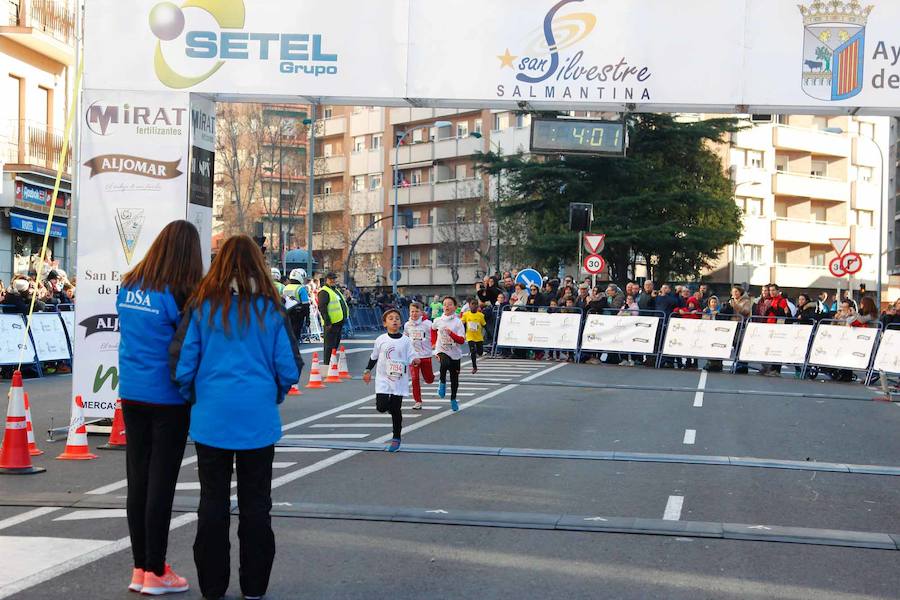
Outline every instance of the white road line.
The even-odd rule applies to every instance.
[[[321,348],[308,348],[306,349],[301,349],[299,354],[310,355],[308,354],[318,353],[321,357],[323,352]],[[344,352],[349,355],[350,354],[365,352],[371,352],[371,348],[358,348],[354,349],[348,349]]]
[[[127,479],[123,479],[116,482],[85,492],[86,494],[93,495],[103,495],[127,487]],[[193,455],[183,459],[181,465],[182,469],[185,466],[195,463],[197,460],[197,456]]]
[[[664,520],[678,521],[680,519],[684,498],[683,496],[672,495],[668,498],[663,517]]]
[[[338,415],[337,418],[342,419],[360,419],[369,418],[390,419],[392,415],[388,414],[350,414],[348,415]],[[421,415],[413,414],[406,414],[403,418],[417,418]]]
[[[27,521],[36,518],[61,510],[59,507],[40,507],[0,521],[0,530],[6,529]]]
[[[342,434],[293,434],[283,435],[281,439],[361,439],[366,437],[370,434],[348,433]]]
[[[273,469],[281,469],[288,468],[297,464],[296,462],[273,462],[272,465]]]
[[[356,428],[379,427],[391,427],[391,423],[326,423],[322,424],[315,424],[310,426],[310,428]]]
[[[436,397],[439,395],[435,392],[422,392],[423,399],[425,397]],[[465,396],[471,397],[477,395],[474,393],[470,393],[458,392],[457,395],[458,397]],[[447,395],[449,396],[449,391]]]
[[[126,509],[98,509],[96,510],[77,510],[53,519],[53,521],[66,521],[91,520],[109,518],[123,518],[127,517],[127,513]]]
[[[130,537],[126,536],[108,544],[95,549],[67,561],[63,564],[46,569],[0,588],[0,600],[11,596],[39,584],[80,568],[86,565],[126,549],[130,547]],[[321,470],[359,454],[359,450],[351,450],[336,454],[298,470],[272,480],[272,489],[276,488]],[[461,410],[475,405],[515,388],[515,383],[503,387],[460,406]],[[407,432],[420,428],[454,414],[453,412],[445,411],[418,422],[405,429]],[[196,521],[197,513],[187,513],[173,519],[170,523],[170,531]],[[526,379],[530,380],[566,365],[568,363],[560,363]],[[284,437],[314,438],[322,436],[299,434]],[[391,433],[376,440],[382,442],[390,439]],[[352,404],[357,404],[363,401],[370,400],[371,396],[363,400]],[[344,434],[350,436],[355,434]]]
[[[696,435],[696,430],[692,429],[686,429],[683,440],[683,444],[689,445],[693,445],[695,443]]]
[[[703,399],[708,373],[707,371],[701,371],[699,380],[698,385],[698,389],[695,395],[693,407],[703,407]]]
[[[275,450],[276,453],[284,453],[307,452],[315,452],[319,453],[326,452],[331,452],[331,449],[323,448],[312,448],[290,447],[276,447]]]
[[[200,482],[181,482],[176,484],[176,491],[189,491],[200,490]]]
[[[440,406],[431,406],[425,405],[420,408],[423,410],[440,410],[444,407]],[[360,407],[361,410],[376,410],[376,407]],[[408,413],[404,413],[404,418],[407,416],[417,416],[415,415],[409,415]],[[449,404],[444,403],[446,407]]]

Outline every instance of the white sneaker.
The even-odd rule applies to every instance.
[[[412,408],[412,410],[422,410],[422,402],[415,402]]]

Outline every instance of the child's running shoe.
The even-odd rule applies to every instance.
[[[439,398],[443,399],[446,395],[446,383],[444,382],[440,382],[439,384],[437,393]]]
[[[450,402],[451,410],[455,412],[459,410],[459,408],[457,400],[451,398]]]
[[[145,573],[143,569],[133,568],[132,580],[128,588],[131,591],[137,592],[141,592],[143,587],[143,582],[145,577]]]
[[[401,438],[392,438],[388,447],[387,446],[387,451],[392,452],[396,452],[399,450],[401,443]]]
[[[412,408],[412,410],[422,410],[422,402],[414,402],[414,404]]]
[[[471,372],[473,373],[471,374],[477,374],[478,370],[477,367],[473,367]]]
[[[151,571],[145,571],[145,575],[142,587],[141,593],[145,595],[161,595],[188,591],[189,587],[187,580],[174,572],[167,563],[163,576],[158,576]]]

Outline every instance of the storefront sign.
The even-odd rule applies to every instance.
[[[14,230],[22,231],[38,235],[44,235],[46,230],[46,220],[14,213],[10,213],[10,228]],[[68,228],[66,224],[55,222],[51,223],[50,236],[58,238],[67,238]]]
[[[19,202],[38,205],[49,208],[52,196],[52,189],[34,185],[18,180],[15,183],[15,200]],[[70,195],[66,192],[58,191],[56,206],[57,208],[68,209],[70,204]]]

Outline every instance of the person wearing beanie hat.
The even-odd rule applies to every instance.
[[[21,314],[27,315],[31,304],[32,295],[30,291],[30,283],[28,279],[20,275],[16,275],[7,291],[5,303],[14,307],[14,312]],[[34,305],[34,311],[39,312],[44,310],[46,305],[41,301],[35,298]]]
[[[46,297],[45,304],[52,306],[56,306],[69,303],[67,296],[63,292],[63,283],[60,278],[60,274],[55,269],[51,269],[48,273],[44,285],[46,292]]]

